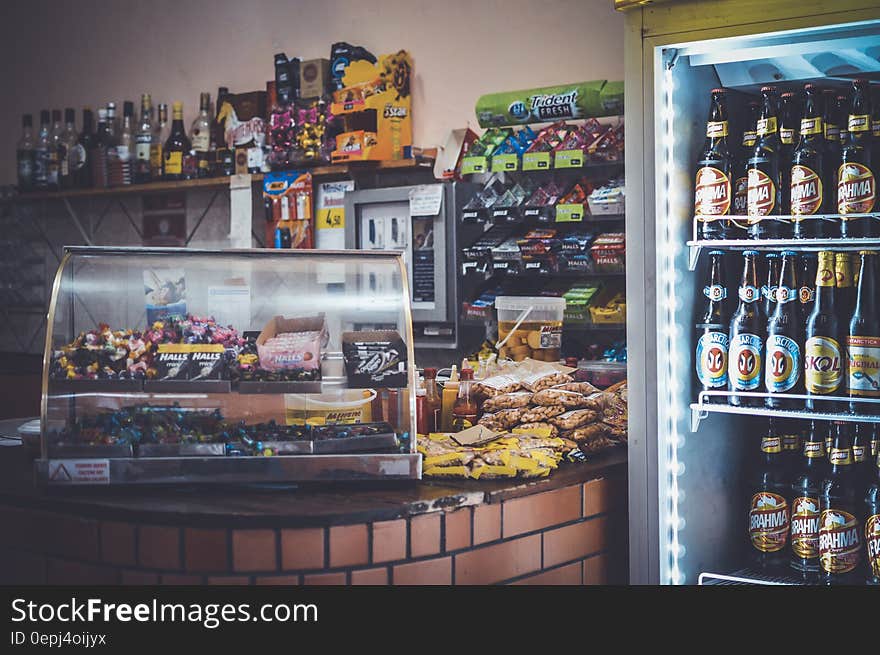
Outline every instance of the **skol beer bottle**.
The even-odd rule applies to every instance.
[[[857,572],[862,553],[861,534],[861,494],[857,495],[853,480],[851,443],[847,424],[843,422],[834,422],[834,440],[830,455],[831,471],[823,483],[819,498],[820,519],[819,530],[820,580],[826,584],[851,584],[857,581]]]
[[[866,80],[854,80],[848,122],[848,132],[841,150],[841,160],[838,172],[837,197],[838,212],[841,216],[841,234],[845,237],[875,237],[880,235],[878,219],[869,217],[847,218],[848,214],[862,214],[874,211],[876,203],[876,182],[874,170],[875,164],[872,160],[873,145],[872,140],[870,98]]]
[[[797,253],[792,251],[783,252],[781,272],[776,294],[776,301],[774,312],[768,321],[767,330],[765,365],[765,389],[770,395],[766,400],[766,406],[770,408],[790,408],[802,404],[797,400],[780,397],[786,394],[799,394],[800,390],[802,358],[801,345],[802,320],[800,314],[795,267]]]
[[[828,469],[824,444],[820,426],[816,421],[811,421],[804,442],[800,460],[800,467],[793,480],[791,495],[791,555],[790,566],[808,577],[810,573],[814,576],[819,572],[819,551],[818,544],[819,522],[819,493]]]
[[[774,418],[769,418],[767,434],[761,440],[761,459],[756,469],[752,483],[752,494],[749,506],[749,535],[752,548],[751,552],[754,564],[761,568],[774,568],[784,566],[788,554],[785,548],[788,542],[789,532],[789,510],[788,499],[791,489],[785,467],[781,439],[777,432]]]
[[[790,206],[790,178],[792,155],[797,144],[797,134],[800,120],[798,102],[793,92],[787,92],[780,95],[781,100],[779,112],[780,169],[781,191],[781,197],[782,203],[781,212],[784,216],[792,214]]]
[[[874,480],[867,490],[865,499],[866,509],[866,518],[864,532],[868,567],[867,584],[880,585],[880,454],[874,459]]]
[[[843,325],[836,300],[835,256],[833,252],[823,250],[819,255],[819,262],[815,280],[816,288],[813,308],[806,322],[806,337],[804,353],[804,373],[806,392],[807,396],[840,396],[843,392],[844,380]],[[806,402],[807,409],[818,409],[818,402],[810,397]],[[824,402],[822,408],[832,411],[840,408]]]
[[[740,391],[753,392],[759,389],[761,381],[764,335],[766,323],[758,293],[756,266],[757,251],[745,251],[744,256],[744,269],[738,290],[739,304],[730,321],[728,384],[729,390],[735,392]],[[729,404],[736,406],[757,406],[761,404],[758,399],[733,395],[729,396]]]
[[[756,139],[756,126],[760,107],[759,103],[753,101],[748,104],[746,126],[743,132],[740,150],[735,166],[735,177],[733,185],[733,198],[732,215],[747,217],[748,209],[747,205],[748,195],[748,162],[751,157]],[[747,237],[749,225],[746,219],[739,220],[731,218],[731,238],[741,238]]]
[[[750,238],[759,239],[792,236],[790,221],[786,221],[783,225],[779,220],[764,218],[782,214],[782,200],[780,164],[780,145],[778,131],[777,104],[774,86],[766,86],[761,89],[762,95],[761,113],[756,125],[757,139],[748,166],[748,197],[747,206]]]
[[[816,88],[808,83],[805,87],[805,97],[804,114],[800,124],[800,138],[793,154],[790,173],[790,212],[794,217],[794,237],[799,238],[815,238],[825,236],[824,220],[805,218],[815,214],[836,213],[828,211],[827,194],[823,184],[825,169],[825,143],[820,106]]]
[[[776,253],[767,253],[765,257],[765,283],[761,288],[762,303],[765,316],[769,318],[774,313],[776,302],[776,290],[778,286],[780,277],[781,263],[780,256]]]
[[[818,265],[818,259],[815,253],[803,253],[800,258],[799,281],[799,299],[801,306],[801,315],[807,318],[810,314],[814,305],[816,272]]]
[[[702,239],[715,239],[724,238],[726,233],[726,216],[730,215],[732,184],[732,158],[727,144],[728,128],[728,118],[726,104],[726,95],[724,89],[712,89],[709,117],[707,123],[705,144],[697,168],[695,187],[695,212],[698,222],[698,237]]]
[[[851,398],[869,398],[878,400],[878,403],[850,402],[850,411],[855,413],[880,414],[880,297],[880,271],[878,271],[878,254],[873,251],[861,251],[861,258],[858,291],[855,308],[851,318],[846,342],[848,363],[848,393]]]
[[[855,305],[856,291],[853,278],[850,254],[842,251],[835,253],[835,271],[838,305],[838,310],[845,321],[851,316]]]
[[[728,356],[730,315],[728,309],[728,293],[724,278],[723,251],[710,251],[709,283],[703,288],[702,310],[698,314],[696,329],[698,335],[695,355],[696,371],[699,384],[703,390],[726,390],[728,385]]]

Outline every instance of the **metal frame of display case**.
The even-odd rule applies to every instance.
[[[43,358],[41,413],[41,457],[35,463],[36,481],[41,484],[58,484],[52,478],[54,463],[72,461],[100,461],[106,473],[97,484],[250,483],[311,481],[421,479],[421,456],[416,450],[416,372],[411,308],[409,301],[409,283],[405,263],[400,253],[384,251],[320,251],[265,249],[235,250],[184,250],[176,248],[93,247],[66,247],[54,278],[47,320],[47,332]],[[401,389],[409,416],[408,453],[366,453],[316,454],[311,442],[289,442],[301,448],[288,449],[301,454],[267,456],[223,455],[211,450],[189,449],[192,454],[162,457],[135,457],[124,454],[113,446],[93,450],[80,449],[62,458],[52,458],[47,446],[48,428],[49,375],[57,304],[63,276],[71,257],[76,254],[83,255],[123,256],[182,255],[188,258],[219,256],[256,257],[312,257],[369,258],[393,260],[400,270],[404,335],[407,351],[407,389]],[[113,380],[86,381],[82,391],[90,393],[110,392],[115,389],[127,393],[138,391],[127,380],[116,386]],[[265,389],[222,389],[220,393],[291,393],[289,388],[281,389],[269,383]],[[345,379],[333,377],[320,381],[321,387],[340,387]],[[315,383],[302,383],[302,393],[316,393]],[[74,389],[73,384],[61,381],[64,393]],[[331,359],[339,359],[342,353],[323,353]],[[181,387],[180,394],[196,392]],[[170,387],[162,393],[175,393]],[[72,484],[91,484],[85,481]]]

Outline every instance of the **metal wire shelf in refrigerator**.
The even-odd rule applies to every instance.
[[[773,409],[764,407],[742,406],[734,406],[727,404],[726,399],[733,396],[765,399],[769,397],[796,400],[805,400],[810,399],[820,404],[831,402],[846,403],[853,402],[877,406],[880,410],[880,399],[864,398],[854,398],[838,396],[821,396],[798,394],[784,394],[760,392],[701,391],[696,402],[691,404],[691,432],[697,432],[701,421],[707,418],[710,413],[734,414],[742,415],[814,420],[874,423],[880,423],[880,414],[875,415],[802,409]],[[712,403],[709,398],[724,398],[724,402]]]
[[[698,216],[693,218],[692,238],[686,244],[689,249],[689,270],[694,271],[703,248],[734,251],[753,250],[764,251],[791,250],[805,252],[826,250],[855,252],[867,249],[880,249],[880,238],[821,238],[799,239],[725,239],[714,240],[698,239]],[[847,214],[846,219],[869,218],[880,220],[880,213],[870,213],[866,214]],[[841,214],[810,215],[810,220],[827,219],[840,220]],[[775,219],[793,220],[798,217],[786,215],[771,217]]]
[[[728,573],[702,572],[698,578],[698,585],[769,585],[774,586],[797,585],[804,585],[803,581],[793,576],[756,571],[751,569],[742,569]]]

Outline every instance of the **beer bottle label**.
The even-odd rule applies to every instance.
[[[761,296],[765,299],[775,303],[776,299],[777,287],[775,286],[771,286],[763,285],[761,289]]]
[[[789,511],[786,499],[777,494],[767,491],[762,491],[752,496],[749,515],[749,531],[751,542],[755,549],[762,552],[777,552],[785,547],[789,532]]]
[[[817,213],[822,204],[823,192],[821,179],[815,171],[808,167],[800,165],[794,165],[791,170],[790,195],[792,215],[811,215]]]
[[[852,448],[853,463],[862,463],[866,460],[867,456],[866,447],[861,445],[853,445]]]
[[[791,145],[794,143],[794,136],[795,130],[791,128],[781,128],[779,132],[780,136],[780,140],[782,144]]]
[[[696,349],[696,366],[698,379],[705,388],[719,388],[726,387],[728,382],[728,361],[729,339],[727,334],[720,332],[709,332],[702,335],[698,341]]]
[[[743,131],[742,145],[748,147],[752,147],[756,141],[757,135],[755,131]]]
[[[791,511],[791,540],[792,550],[796,557],[804,559],[814,559],[819,557],[819,499],[801,495],[793,500]]]
[[[164,156],[164,173],[167,175],[177,174],[178,175],[183,173],[183,153],[178,151],[176,152],[166,152]]]
[[[841,365],[842,357],[839,342],[829,337],[814,336],[808,339],[805,345],[804,362],[806,390],[810,393],[828,395],[834,394],[840,388],[843,381],[843,371]]]
[[[744,176],[736,179],[734,184],[733,201],[733,213],[737,215],[746,215],[747,211],[748,187],[748,176]]]
[[[782,438],[777,436],[763,436],[761,444],[761,451],[770,454],[778,454],[782,452]]]
[[[832,465],[845,466],[853,465],[852,452],[851,448],[831,448],[829,455],[829,461]]]
[[[876,514],[869,517],[865,524],[865,537],[867,548],[868,561],[873,577],[880,577],[880,515]]]
[[[776,302],[784,304],[794,301],[798,298],[797,290],[784,285],[780,285],[771,291]]]
[[[815,292],[813,288],[809,286],[803,286],[799,288],[799,300],[802,305],[810,303],[814,301]]]
[[[816,285],[822,287],[833,287],[837,285],[835,265],[835,259],[832,253],[824,253],[820,258],[820,265],[817,270]]]
[[[759,119],[757,122],[757,129],[756,131],[758,136],[763,136],[775,133],[777,132],[777,117],[769,117],[765,119]]]
[[[163,155],[163,148],[161,144],[151,144],[150,153],[150,166],[153,171],[161,171]]]
[[[851,396],[872,397],[880,397],[880,337],[847,336],[848,371],[848,386]]]
[[[704,296],[710,300],[716,302],[725,299],[727,296],[727,289],[722,285],[715,284],[710,286],[704,286],[703,291]]]
[[[812,118],[802,118],[800,126],[800,133],[802,136],[807,135],[823,134],[823,121],[821,117],[814,117]]]
[[[707,123],[706,136],[710,138],[728,137],[728,121],[711,121]]]
[[[787,434],[782,436],[783,452],[795,453],[799,450],[800,444],[800,439],[799,435],[795,434]]]
[[[756,287],[749,285],[739,287],[738,291],[738,295],[739,299],[743,302],[755,302],[758,298],[758,290]]]
[[[824,131],[825,129],[825,139],[829,141],[840,141],[840,131],[839,126],[831,124],[825,124]]]
[[[822,510],[820,517],[819,540],[819,552],[821,569],[827,573],[843,574],[852,571],[858,566],[860,551],[860,541],[859,528],[855,517],[847,511],[832,508]]]
[[[765,216],[771,214],[775,206],[776,195],[775,182],[763,171],[756,168],[750,168],[748,171],[747,212],[749,216]]]
[[[807,459],[818,459],[825,458],[825,454],[824,443],[821,441],[809,441],[804,444],[803,454]]]
[[[793,388],[799,379],[800,367],[800,348],[794,340],[786,336],[780,335],[770,335],[767,340],[765,383],[766,388],[769,392],[780,393],[785,392]]]
[[[866,132],[871,130],[871,120],[869,115],[849,115],[848,120],[848,132]]]
[[[730,348],[730,368],[729,373],[732,390],[743,391],[752,391],[758,388],[761,382],[761,369],[762,339],[756,335],[744,333],[733,338]]]
[[[838,170],[838,213],[842,214],[857,213],[868,213],[873,211],[876,195],[876,183],[874,175],[870,168],[856,162],[848,162],[841,165]]]
[[[872,121],[872,134],[874,138],[880,138],[880,121]]]
[[[697,172],[695,187],[695,214],[699,216],[720,216],[729,214],[731,203],[731,183],[729,177],[720,170],[710,166],[700,168]]]

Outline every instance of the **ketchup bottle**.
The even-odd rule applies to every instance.
[[[452,428],[453,432],[459,432],[471,427],[477,423],[477,405],[473,398],[471,389],[474,377],[473,369],[467,368],[461,371],[461,377],[459,385],[458,395],[452,410]]]

